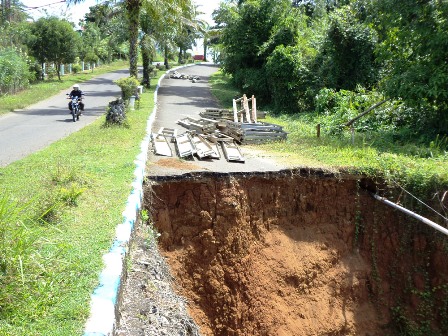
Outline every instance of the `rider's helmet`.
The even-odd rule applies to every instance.
[[[80,85],[76,84],[74,85],[73,86],[74,91],[75,90],[79,90],[79,86]]]

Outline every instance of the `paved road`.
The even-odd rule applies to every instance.
[[[208,81],[211,74],[218,70],[217,66],[209,64],[201,64],[177,70],[180,72],[190,75],[196,75],[200,76],[200,82],[194,83],[186,79],[171,79],[167,76],[162,80],[158,95],[158,105],[156,118],[152,128],[153,132],[157,132],[160,127],[176,128],[179,134],[187,130],[175,122],[186,116],[190,116],[196,118],[200,118],[199,113],[206,108],[215,108],[219,106],[211,94]],[[243,146],[241,148],[246,159],[245,163],[227,162],[221,152],[221,159],[199,160],[196,156],[193,160],[187,161],[191,165],[178,164],[180,160],[171,160],[166,157],[154,155],[151,147],[149,158],[150,162],[154,163],[149,170],[149,175],[163,175],[180,174],[189,171],[241,172],[258,171],[273,171],[286,168],[268,157],[263,153],[248,149]]]
[[[128,70],[120,70],[98,76],[79,85],[86,95],[84,100],[86,108],[79,122],[73,122],[67,106],[68,102],[66,95],[70,90],[63,90],[58,94],[26,108],[0,116],[0,166],[5,166],[16,160],[21,159],[32,153],[44,148],[53,142],[65,137],[91,123],[105,112],[108,102],[120,95],[120,88],[112,82],[119,78],[130,75]]]

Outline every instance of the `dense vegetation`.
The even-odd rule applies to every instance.
[[[91,7],[84,20],[75,29],[75,24],[63,18],[47,16],[33,22],[29,17],[27,10],[18,0],[2,3],[0,22],[0,95],[13,94],[28,87],[30,83],[56,77],[60,80],[60,76],[66,72],[76,72],[93,68],[98,63],[108,63],[117,59],[129,59],[130,76],[137,77],[137,61],[140,49],[144,68],[143,85],[149,85],[149,79],[153,69],[152,63],[157,55],[157,51],[163,55],[165,67],[169,68],[169,61],[174,59],[177,51],[180,63],[184,63],[189,57],[186,52],[195,42],[195,38],[206,33],[206,23],[196,18],[197,13],[191,0],[166,0],[154,2],[145,0],[107,1]],[[70,0],[67,4],[72,5],[83,2],[82,0]]]
[[[222,3],[220,9],[215,12],[215,19],[222,29],[220,42],[222,51],[221,60],[224,71],[232,76],[232,80],[242,93],[255,94],[262,104],[269,104],[272,111],[294,115],[308,113],[318,116],[324,132],[335,134],[343,130],[342,126],[355,116],[380,101],[387,100],[352,126],[358,131],[381,131],[393,133],[396,140],[409,141],[421,140],[427,144],[436,139],[446,139],[448,131],[448,22],[448,2],[431,0],[418,1],[394,0],[347,0],[343,1],[325,0],[277,0],[247,0]]]

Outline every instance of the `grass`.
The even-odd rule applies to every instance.
[[[45,97],[49,97],[58,93],[62,90],[68,88],[75,83],[81,83],[101,74],[115,70],[126,68],[128,65],[126,61],[117,61],[113,63],[101,65],[93,70],[86,71],[75,74],[68,74],[61,77],[61,82],[57,79],[47,80],[33,84],[29,88],[14,95],[6,95],[0,97],[0,115],[13,111],[17,109],[21,109],[36,102],[36,96],[40,99],[45,92]]]
[[[439,194],[448,189],[448,152],[436,144],[442,142],[436,138],[431,148],[414,143],[397,144],[383,134],[376,133],[372,134],[362,133],[356,133],[353,140],[349,130],[339,136],[333,136],[324,134],[317,138],[316,133],[316,122],[307,114],[300,115],[267,116],[266,122],[282,125],[288,134],[286,141],[257,145],[257,147],[274,153],[279,159],[293,166],[321,167],[331,170],[339,170],[343,169],[350,172],[367,174],[367,176],[384,178],[392,184],[396,183],[411,190],[421,196]],[[224,108],[232,108],[232,97],[243,95],[231,85],[230,78],[218,71],[211,77],[212,92]]]
[[[34,154],[0,169],[0,246],[5,253],[0,256],[0,335],[31,335],[35,336],[68,335],[78,335],[82,333],[89,311],[90,296],[98,282],[98,275],[103,267],[102,256],[110,247],[114,237],[116,225],[122,222],[122,212],[131,189],[135,166],[133,162],[140,150],[140,144],[145,135],[146,121],[153,108],[153,89],[141,95],[140,108],[127,113],[128,121],[126,127],[120,126],[104,127],[105,117],[99,118],[96,122]],[[74,76],[69,83],[80,81],[80,77]],[[70,81],[64,81],[66,87]]]

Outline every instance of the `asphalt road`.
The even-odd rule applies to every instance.
[[[217,65],[207,64],[199,64],[181,69],[177,71],[189,75],[195,75],[200,77],[199,81],[195,83],[187,79],[171,79],[166,75],[162,81],[158,92],[157,111],[156,118],[153,125],[152,130],[155,134],[162,127],[177,129],[179,135],[187,130],[176,121],[187,116],[195,118],[200,118],[199,113],[207,108],[214,108],[219,107],[216,101],[210,91],[209,81],[210,75],[218,70]],[[149,161],[153,163],[148,171],[148,175],[166,175],[179,174],[194,171],[237,172],[264,171],[274,171],[287,168],[287,167],[278,163],[263,152],[241,146],[242,151],[245,158],[245,163],[233,162],[227,162],[221,150],[221,159],[207,159],[199,160],[196,156],[189,160],[190,168],[180,164],[177,166],[176,161],[172,160],[173,164],[169,164],[168,157],[155,155],[153,150],[150,148]],[[173,144],[171,144],[173,153],[175,153]],[[176,154],[172,157],[176,158]]]
[[[5,166],[28,155],[44,148],[53,142],[65,137],[91,123],[105,112],[106,107],[110,101],[121,95],[120,88],[112,81],[130,75],[127,69],[104,74],[80,84],[80,88],[86,95],[84,99],[85,109],[79,121],[73,122],[68,109],[68,100],[66,94],[70,92],[71,88],[62,91],[58,94],[30,106],[22,110],[19,110],[0,116],[0,166]]]

